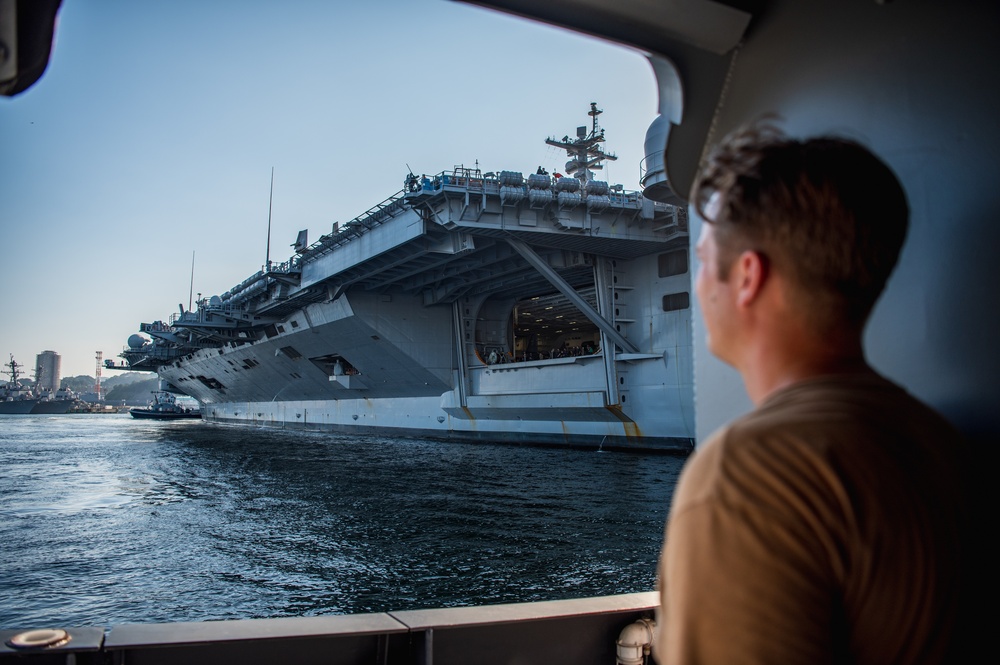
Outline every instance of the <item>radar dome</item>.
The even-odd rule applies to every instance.
[[[149,341],[141,335],[137,334],[133,334],[128,338],[127,343],[130,349],[137,349],[141,347]]]
[[[214,307],[221,307],[223,302],[221,298],[216,295],[212,295],[209,301],[209,306]]]

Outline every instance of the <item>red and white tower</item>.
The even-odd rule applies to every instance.
[[[103,356],[103,351],[96,351],[96,371],[95,373],[96,377],[94,390],[95,390],[97,401],[102,401],[103,397],[101,391],[102,360]]]

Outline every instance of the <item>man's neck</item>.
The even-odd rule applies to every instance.
[[[770,339],[747,351],[739,368],[748,394],[755,405],[759,405],[775,392],[800,382],[823,376],[872,373],[865,359],[859,335],[831,343],[825,340],[800,336]]]

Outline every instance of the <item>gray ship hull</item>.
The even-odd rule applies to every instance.
[[[37,403],[37,400],[31,399],[25,400],[13,400],[0,402],[0,415],[23,415],[30,414]]]
[[[290,314],[285,323],[252,344],[198,350],[157,370],[162,380],[174,390],[197,398],[205,421],[250,426],[320,430],[381,432],[438,438],[614,448],[680,450],[691,449],[692,403],[689,323],[686,312],[649,312],[654,337],[647,341],[650,353],[596,350],[592,353],[559,357],[510,358],[491,364],[487,352],[473,348],[460,370],[453,359],[462,351],[452,331],[462,323],[461,307],[425,308],[420,299],[400,293],[390,296],[358,290],[347,293],[331,303],[315,303]],[[643,277],[631,292],[662,288],[655,275]],[[329,358],[350,358],[350,372],[339,373]],[[655,261],[638,259],[632,267],[647,272]]]
[[[67,414],[74,404],[74,400],[52,399],[54,400],[39,400],[31,411],[32,414]]]
[[[447,408],[449,395],[439,398],[399,398],[379,400],[353,400],[223,403],[204,406],[203,419],[209,422],[289,429],[387,434],[441,439],[551,445],[613,449],[688,451],[691,447],[690,437],[642,434],[634,420],[623,415],[620,410],[602,405],[603,396],[577,393],[566,399],[546,399],[542,396],[522,395],[512,400],[482,401],[481,405],[463,409]]]

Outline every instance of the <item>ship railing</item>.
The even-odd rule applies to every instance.
[[[493,173],[489,173],[484,176],[479,168],[468,168],[458,164],[450,171],[443,171],[434,176],[422,175],[418,177],[412,174],[407,178],[406,185],[403,192],[404,196],[423,196],[436,194],[446,188],[456,190],[485,191],[495,193],[499,193],[499,182]]]
[[[639,182],[645,184],[646,179],[664,175],[665,174],[664,161],[665,150],[657,151],[645,156],[640,162],[639,167]]]
[[[557,181],[566,177],[547,176],[547,187],[544,179],[539,186],[538,174],[533,174],[531,179],[525,179],[521,173],[502,171],[498,173],[489,172],[484,175],[478,170],[457,166],[451,171],[443,171],[432,178],[425,176],[417,180],[421,183],[416,191],[436,193],[444,189],[501,194],[501,190],[519,189],[523,191],[533,188],[555,189]],[[646,200],[641,191],[624,190],[620,184],[609,187],[606,195],[611,206],[624,209],[641,210]],[[665,203],[649,201],[656,213],[667,213],[674,207]],[[586,184],[581,183],[581,190]]]
[[[147,333],[162,332],[170,332],[170,326],[160,321],[155,321],[151,323],[141,323],[138,331]]]
[[[203,311],[207,313],[217,313],[226,316],[231,316],[241,314],[246,312],[248,307],[243,303],[238,303],[231,300],[227,300],[218,305],[214,305],[210,303],[206,303],[200,306],[199,311]]]
[[[177,348],[158,346],[154,346],[146,355],[147,357],[159,359],[174,359],[182,356],[189,351],[183,349]]]
[[[190,349],[160,345],[146,344],[139,348],[125,347],[119,356],[126,359],[131,365],[146,359],[167,360],[171,360],[182,356],[190,352]]]
[[[199,313],[191,310],[187,310],[179,313],[174,313],[170,315],[169,320],[170,327],[174,327],[178,325],[182,325],[186,323],[196,323],[200,321],[201,317]]]
[[[269,263],[266,267],[266,273],[270,274],[272,273],[289,274],[299,272],[301,271],[301,260],[299,256],[290,257],[287,261],[280,263]]]
[[[632,191],[611,191],[609,195],[612,206],[633,209],[640,209],[644,198],[640,192]]]
[[[301,257],[295,256],[284,262],[280,263],[270,263],[264,266],[258,271],[219,297],[224,301],[227,301],[247,295],[246,291],[252,286],[259,285],[255,292],[265,287],[257,284],[273,273],[289,274],[301,271]]]
[[[201,322],[203,317],[202,317],[200,312],[190,311],[183,311],[185,312],[171,314],[168,320],[170,328],[182,327],[188,324],[195,324]]]
[[[363,614],[175,623],[143,623],[65,628],[68,638],[53,646],[27,649],[20,654],[0,643],[0,656],[19,663],[80,662],[110,663],[153,662],[230,662],[252,665],[276,662],[323,662],[332,665],[351,665],[361,662],[395,663],[402,665],[484,660],[491,663],[568,662],[586,665],[616,662],[642,662],[643,642],[625,648],[620,641],[627,630],[647,636],[659,603],[657,592],[641,592],[622,595],[499,605],[421,609]],[[0,636],[7,643],[23,631],[5,629]]]
[[[409,207],[405,201],[405,191],[401,190],[344,224],[335,223],[331,232],[320,237],[318,241],[307,247],[300,258],[301,261],[306,261],[329,252],[341,245],[384,223]]]
[[[224,302],[235,300],[239,301],[256,294],[266,287],[265,278],[272,274],[291,274],[301,272],[302,256],[293,256],[286,261],[279,263],[268,263],[255,273],[219,297]],[[210,306],[206,309],[218,310],[218,308]]]
[[[252,275],[236,286],[231,289],[221,296],[222,300],[228,300],[235,297],[243,292],[250,286],[264,278],[266,274],[263,269]]]
[[[479,168],[468,168],[461,165],[457,165],[453,169],[450,174],[443,172],[436,177],[432,184],[439,182],[443,185],[465,188],[476,191],[483,190],[486,179]]]
[[[233,293],[233,297],[232,300],[239,302],[253,296],[258,294],[266,289],[267,285],[266,281],[261,277],[239,291]]]
[[[250,298],[257,295],[268,288],[269,283],[267,279],[270,275],[278,273],[283,274],[293,274],[301,271],[301,262],[297,257],[288,262],[266,266],[261,270],[220,296],[223,303],[238,305],[241,310],[246,310],[244,303]]]

